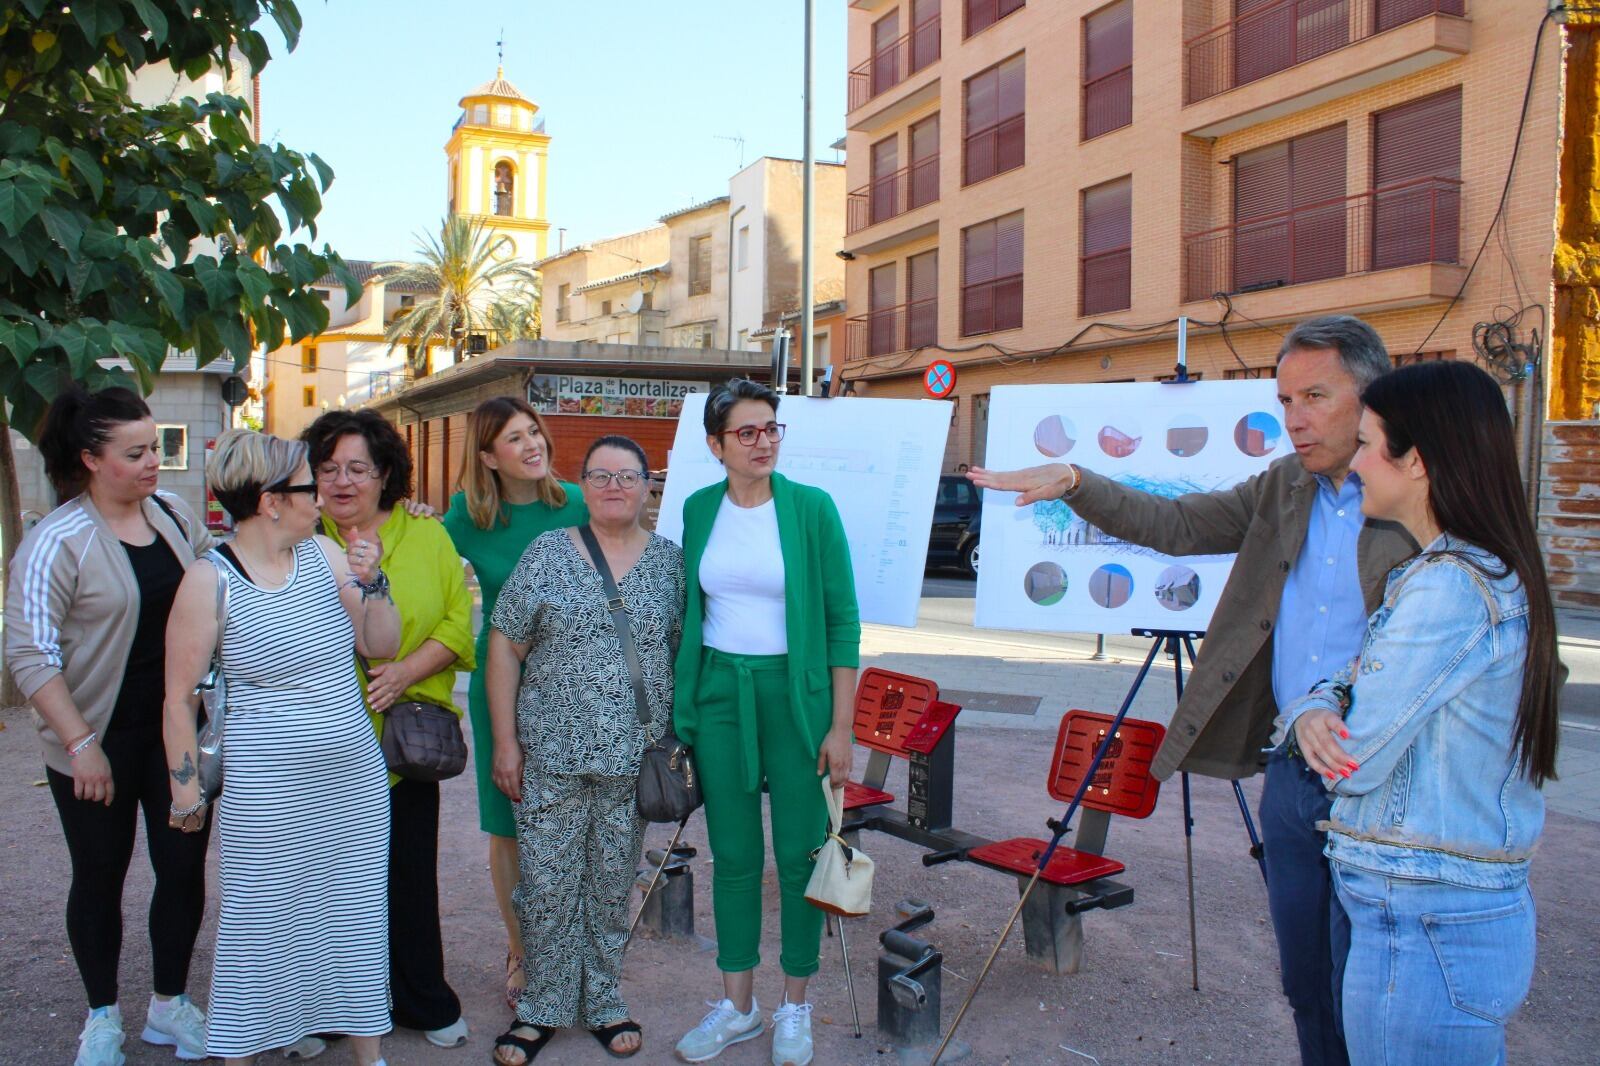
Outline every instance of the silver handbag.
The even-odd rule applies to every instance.
[[[217,570],[217,641],[212,655],[210,668],[195,689],[206,712],[206,722],[200,728],[197,735],[198,778],[201,802],[210,803],[219,797],[223,787],[224,743],[227,709],[227,686],[222,664],[222,646],[227,616],[229,579],[222,569],[223,562],[215,557],[212,561]]]

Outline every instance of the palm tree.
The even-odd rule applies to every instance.
[[[451,346],[459,363],[469,336],[491,331],[490,311],[497,299],[538,297],[538,273],[525,262],[495,256],[503,238],[488,231],[482,220],[450,215],[443,221],[438,236],[418,234],[418,262],[387,277],[390,282],[409,282],[436,293],[395,318],[384,331],[390,352],[403,343],[413,349],[410,369],[415,377],[427,373],[429,343],[441,341]]]
[[[541,290],[540,282],[536,281],[521,293],[498,298],[488,309],[487,320],[490,329],[496,336],[497,342],[502,345],[522,340],[536,340],[542,335]]]

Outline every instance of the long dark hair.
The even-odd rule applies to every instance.
[[[1361,401],[1382,421],[1390,458],[1399,459],[1415,446],[1427,472],[1430,509],[1442,530],[1496,555],[1519,578],[1528,599],[1528,644],[1514,734],[1519,770],[1539,787],[1554,777],[1559,730],[1557,634],[1549,585],[1523,489],[1510,418],[1502,391],[1488,373],[1468,363],[1443,360],[1401,367],[1366,386]]]
[[[135,392],[122,387],[111,387],[95,392],[74,386],[58,395],[47,411],[38,443],[47,476],[56,490],[59,502],[64,502],[85,490],[91,474],[81,461],[83,451],[99,455],[118,425],[150,419],[151,410]]]

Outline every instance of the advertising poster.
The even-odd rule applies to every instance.
[[[945,401],[859,398],[820,399],[785,396],[776,419],[787,426],[776,470],[794,481],[814,485],[828,491],[838,508],[848,537],[862,621],[910,627],[916,624],[935,497],[953,406]],[[683,503],[694,491],[724,479],[723,470],[706,443],[703,424],[704,394],[684,396],[656,530],[663,536],[681,543]]]
[[[992,390],[985,466],[1001,470],[1068,461],[1123,484],[1168,498],[1229,488],[1292,452],[1276,397],[1276,382],[1267,380],[1215,382],[1000,386]],[[1230,571],[1233,555],[1171,557],[1113,538],[1087,522],[1062,500],[1015,507],[1015,494],[985,490],[982,526],[982,559],[977,592],[976,625],[989,628],[1122,634],[1136,628],[1204,630]]]

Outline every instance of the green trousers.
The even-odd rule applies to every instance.
[[[803,896],[813,868],[811,854],[825,839],[828,817],[816,767],[817,754],[804,743],[788,698],[787,656],[743,656],[705,649],[696,700],[700,719],[694,752],[704,794],[709,843],[714,857],[713,907],[718,943],[717,967],[726,972],[742,972],[758,966],[765,856],[760,787],[764,782],[770,795],[773,851],[780,889],[781,968],[790,977],[807,977],[817,971],[823,914]]]

